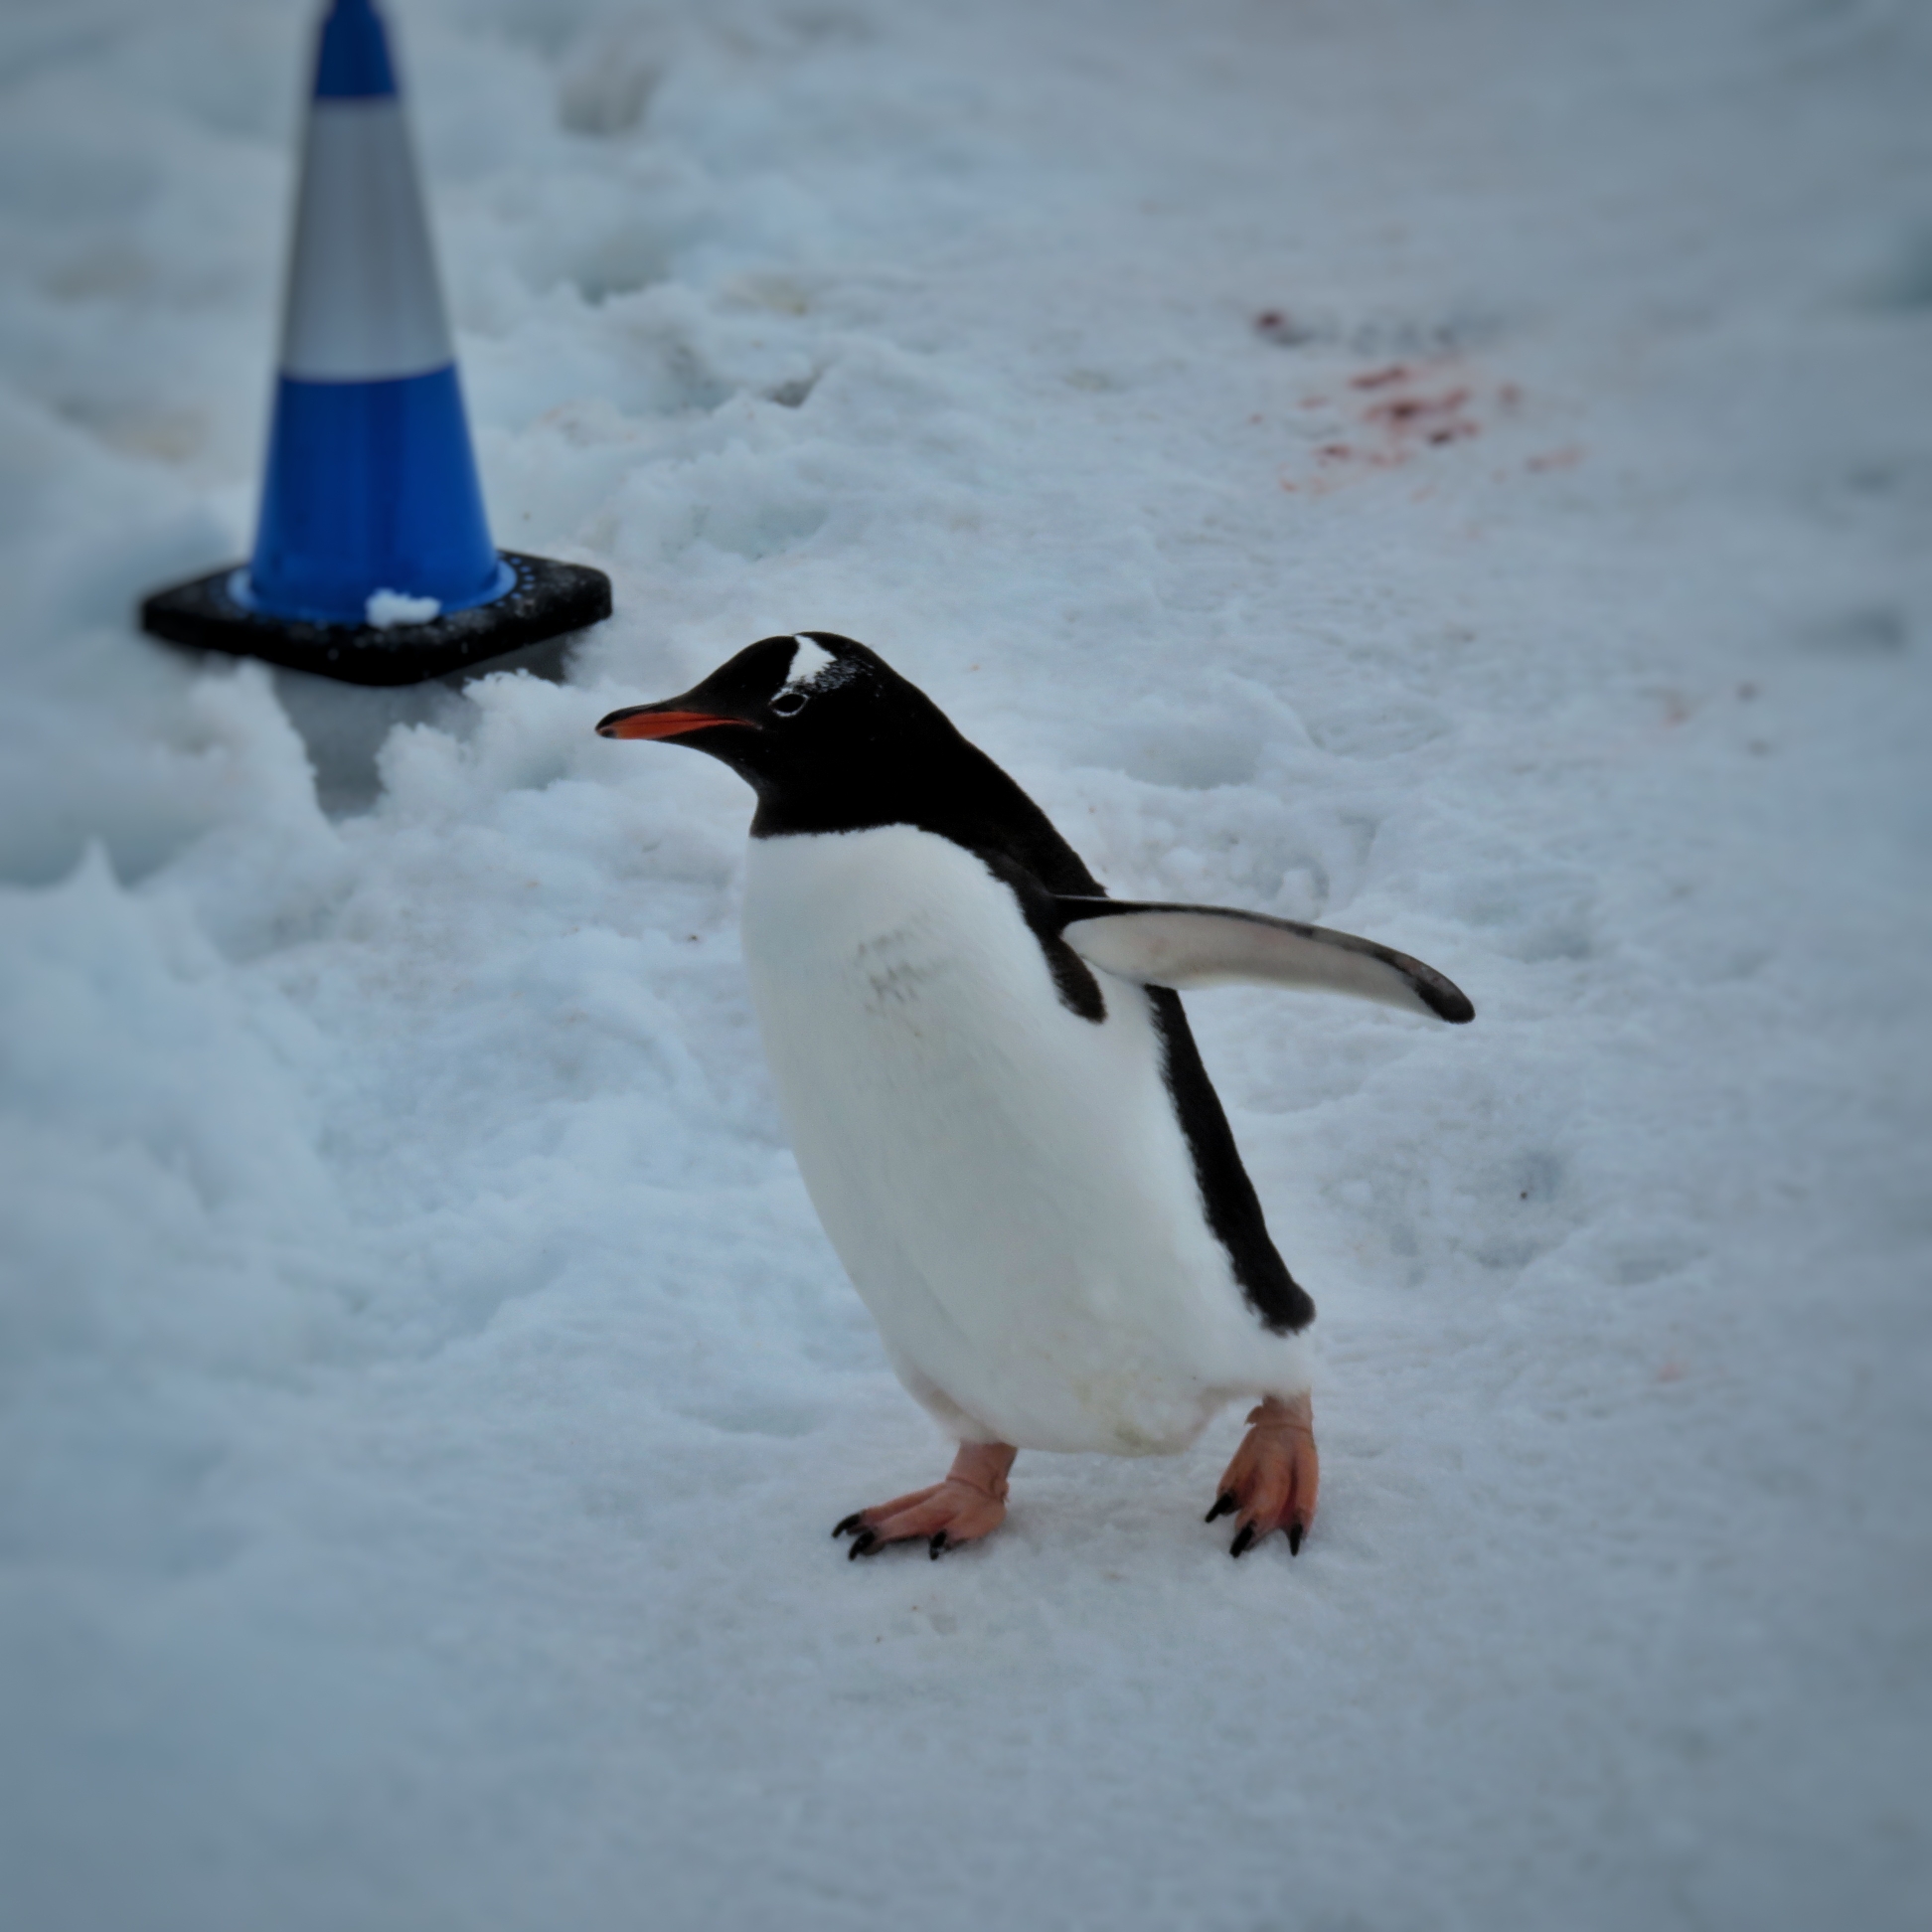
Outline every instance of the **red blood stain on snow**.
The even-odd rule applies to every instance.
[[[1425,416],[1435,416],[1458,408],[1469,399],[1469,390],[1465,387],[1434,398],[1403,396],[1372,405],[1366,413],[1367,420],[1387,422],[1392,425],[1408,425]]]
[[[1329,439],[1315,446],[1313,474],[1297,475],[1291,463],[1279,478],[1280,488],[1320,495],[1375,472],[1398,468],[1434,451],[1480,437],[1487,417],[1516,416],[1524,407],[1524,393],[1516,383],[1489,384],[1458,354],[1372,365],[1347,378],[1340,397],[1312,391],[1299,398],[1302,408],[1330,410]],[[1569,445],[1524,459],[1531,472],[1565,469],[1583,460],[1581,446]]]
[[[1317,445],[1315,456],[1319,471],[1310,484],[1319,494],[1368,472],[1398,468],[1425,451],[1477,436],[1482,428],[1476,413],[1477,389],[1472,380],[1454,380],[1454,372],[1439,362],[1424,365],[1402,362],[1363,371],[1348,380],[1347,389],[1357,395],[1333,405],[1320,394],[1303,398],[1304,406],[1333,406],[1355,432]]]
[[[1419,440],[1435,447],[1479,434],[1480,426],[1468,410],[1472,391],[1465,385],[1435,394],[1410,392],[1393,395],[1366,409],[1364,420],[1381,429],[1385,454],[1403,458],[1409,445]]]

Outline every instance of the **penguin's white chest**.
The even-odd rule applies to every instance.
[[[959,1436],[1043,1449],[1151,1453],[1182,1448],[1230,1395],[1307,1385],[1293,1342],[1266,1333],[1243,1302],[1226,1253],[1206,1223],[1191,1155],[1164,1081],[1161,1044],[1149,998],[1138,986],[1100,973],[1107,1017],[1095,1024],[1065,1008],[1013,892],[962,847],[907,826],[752,841],[742,923],[752,996],[801,1172],[825,1226],[908,1388]]]

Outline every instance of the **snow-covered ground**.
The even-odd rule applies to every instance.
[[[601,564],[619,603],[562,685],[502,676],[458,696],[341,694],[165,651],[128,625],[138,592],[241,555],[250,537],[309,7],[286,0],[12,0],[0,17],[0,1202],[6,1224],[0,1335],[0,1894],[18,1932],[542,1928],[1906,1928],[1932,1919],[1932,16],[1907,0],[834,0],[625,8],[598,0],[397,0],[397,16],[498,540]],[[1236,1565],[1201,1519],[1238,1419],[1172,1461],[1023,1457],[1007,1529],[948,1560],[844,1561],[833,1520],[939,1471],[945,1451],[897,1384],[803,1197],[753,1038],[734,932],[747,794],[710,760],[591,735],[603,710],[675,692],[753,637],[810,625],[874,643],[1039,796],[1113,889],[1312,917],[1418,952],[1473,994],[1480,1020],[1454,1032],[1347,1002],[1230,991],[1191,1007],[1285,1253],[1322,1308],[1323,1516],[1298,1561],[1278,1538]]]

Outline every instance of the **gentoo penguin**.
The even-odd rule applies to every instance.
[[[1113,900],[1022,788],[867,646],[816,630],[755,642],[683,696],[611,713],[596,727],[607,738],[673,739],[718,757],[755,790],[741,929],[754,1006],[800,1174],[906,1388],[961,1447],[944,1481],[844,1518],[854,1557],[916,1538],[934,1555],[997,1528],[1020,1448],[1139,1455],[1181,1452],[1230,1399],[1260,1398],[1207,1520],[1236,1513],[1233,1556],[1279,1528],[1296,1553],[1316,1510],[1318,1465],[1301,1336],[1316,1310],[1275,1250],[1176,989],[1247,980],[1346,992],[1455,1024],[1474,1017],[1462,992],[1421,962],[1360,938],[1240,911]]]

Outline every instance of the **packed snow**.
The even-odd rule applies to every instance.
[[[385,629],[429,622],[441,613],[440,599],[428,596],[416,596],[391,589],[378,589],[369,595],[365,608],[365,622],[374,628]]]
[[[243,557],[252,530],[311,10],[306,0],[15,0],[0,16],[0,1889],[19,1932],[685,1928],[1914,1928],[1932,1920],[1932,14],[1907,0],[393,0],[496,541],[607,569],[618,609],[551,680],[367,694],[173,651],[132,628],[139,593]],[[1473,996],[1473,1027],[1267,989],[1198,993],[1189,1007],[1286,1258],[1319,1302],[1322,1516],[1298,1559],[1278,1536],[1235,1564],[1203,1519],[1239,1414],[1175,1459],[1022,1456],[1008,1526],[981,1546],[849,1563],[827,1532],[846,1512],[938,1477],[949,1450],[897,1385],[803,1195],[752,1029],[735,930],[749,794],[710,759],[592,734],[604,711],[678,693],[749,640],[810,628],[872,643],[1032,790],[1115,893],[1315,919],[1418,955]]]

